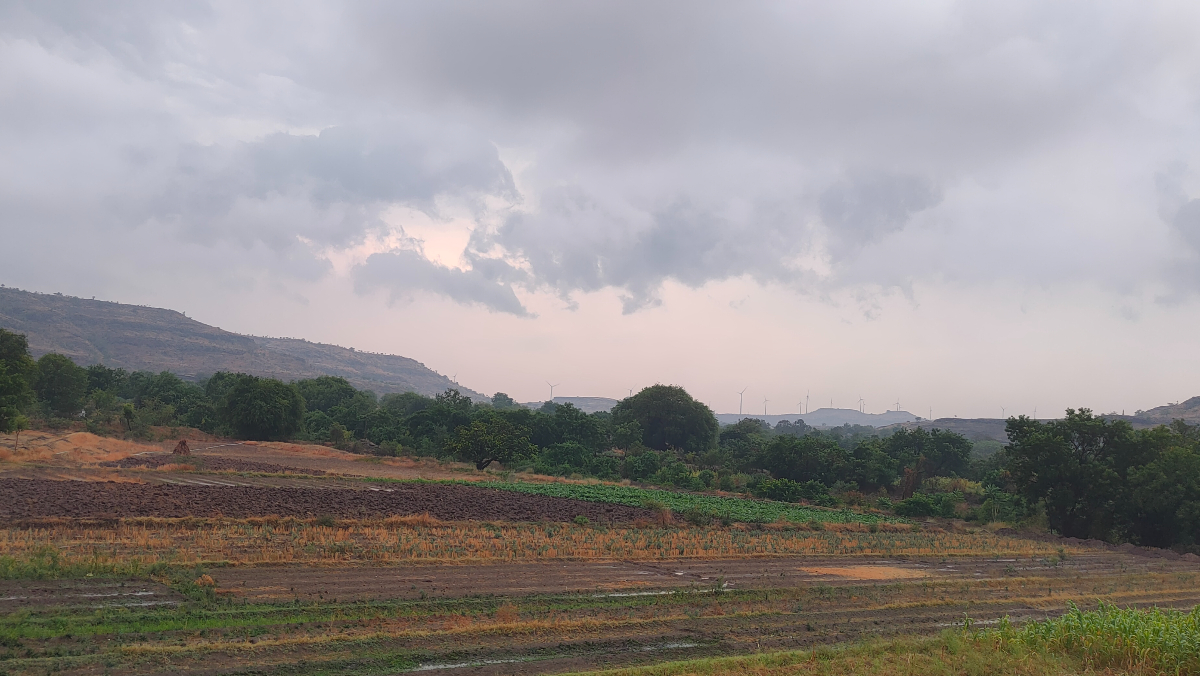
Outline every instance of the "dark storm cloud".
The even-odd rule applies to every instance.
[[[1159,168],[1195,153],[1194,93],[1200,80],[1196,8],[1164,2],[1119,6],[1073,3],[938,4],[440,2],[436,3],[136,4],[11,3],[0,9],[0,228],[27,243],[27,256],[2,261],[18,278],[35,276],[48,258],[69,259],[82,284],[103,285],[116,267],[95,261],[184,256],[215,269],[261,268],[275,280],[318,280],[332,273],[331,257],[404,228],[385,219],[393,206],[422,211],[435,223],[466,216],[477,224],[459,269],[437,264],[411,247],[367,252],[352,276],[359,291],[383,290],[395,297],[426,292],[519,315],[526,313],[517,291],[551,291],[571,305],[573,293],[614,290],[629,313],[658,303],[664,283],[694,287],[741,276],[810,293],[910,285],[919,280],[1077,282],[1124,290],[1155,281],[1170,233],[1194,244],[1196,230],[1185,200],[1164,215],[1151,194]],[[1077,223],[1088,223],[1088,237],[1074,237]],[[1129,265],[1095,265],[1122,255]]]

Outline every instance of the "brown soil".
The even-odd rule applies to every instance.
[[[837,557],[794,557],[657,561],[574,561],[493,563],[485,567],[448,564],[418,564],[401,567],[231,567],[212,570],[219,591],[255,601],[335,599],[348,601],[436,597],[451,598],[477,595],[518,596],[532,594],[585,592],[634,597],[680,588],[740,590],[897,583],[921,585],[921,580],[979,582],[1036,576],[1070,580],[1092,577],[1097,580],[1150,572],[1200,572],[1200,565],[1182,561],[1165,564],[1108,552],[1072,557],[1064,564],[1053,565],[1031,558],[1002,560],[982,558],[955,559],[951,564],[938,560],[879,561],[864,565],[861,560]]]
[[[317,469],[300,469],[282,465],[215,456],[204,456],[193,454],[183,458],[174,454],[141,454],[117,460],[98,463],[101,467],[134,468],[144,467],[154,469],[186,463],[198,470],[268,473],[301,473],[317,476],[326,475],[324,471]]]
[[[363,518],[426,514],[445,520],[526,521],[570,521],[581,515],[597,523],[627,522],[654,517],[654,513],[645,509],[457,485],[431,484],[401,484],[377,490],[358,490],[293,487],[212,486],[50,481],[22,479],[0,479],[0,519],[11,520],[52,517],[91,518],[222,516],[238,518],[268,516]]]

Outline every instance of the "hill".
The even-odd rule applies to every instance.
[[[918,420],[917,416],[905,411],[892,411],[876,414],[863,413],[856,409],[820,408],[805,414],[762,415],[753,413],[739,414],[715,414],[720,424],[732,424],[744,418],[753,418],[765,421],[773,425],[782,420],[794,421],[801,420],[813,427],[839,427],[845,424],[879,427]]]
[[[556,404],[571,404],[585,413],[608,412],[618,403],[618,400],[605,397],[554,397],[553,402]],[[532,409],[538,409],[545,404],[545,400],[535,402],[527,402],[520,404],[525,407]]]
[[[219,371],[235,371],[288,380],[327,375],[342,376],[359,389],[370,389],[379,394],[413,391],[429,396],[453,387],[478,400],[484,396],[461,386],[412,359],[400,356],[362,352],[354,349],[296,339],[245,336],[209,326],[172,310],[77,298],[58,294],[38,294],[11,288],[0,288],[0,327],[27,335],[34,357],[50,352],[62,353],[81,365],[101,363],[111,367],[156,372],[169,371],[192,381]]]
[[[1176,420],[1183,420],[1191,424],[1200,423],[1200,395],[1184,401],[1157,407],[1144,411],[1137,411],[1133,417],[1136,420],[1157,424],[1167,424]]]

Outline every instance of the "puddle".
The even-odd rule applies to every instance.
[[[572,655],[561,655],[557,656],[532,656],[520,658],[492,659],[485,659],[453,663],[442,663],[424,664],[409,670],[399,673],[409,673],[484,666],[502,664],[511,664],[544,660],[559,657],[568,657]],[[664,650],[699,647],[700,643],[690,642],[672,642],[639,648],[636,652],[650,652]]]

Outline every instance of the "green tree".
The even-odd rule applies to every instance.
[[[240,374],[227,389],[218,407],[219,415],[239,438],[258,440],[283,440],[293,437],[301,428],[305,412],[304,400],[297,386],[273,379]]]
[[[69,358],[61,354],[49,353],[37,360],[37,374],[34,389],[39,399],[43,401],[51,413],[65,417],[72,417],[78,415],[84,406],[87,393],[88,377],[86,369],[78,366]]]
[[[32,401],[33,392],[30,386],[30,375],[35,369],[34,363],[29,356],[26,336],[0,329],[0,432],[8,433],[15,431],[18,421],[23,419],[21,412]]]
[[[88,381],[88,392],[101,391],[106,391],[117,394],[129,379],[129,374],[123,369],[114,369],[101,364],[94,364],[87,367]]]
[[[306,410],[329,413],[332,408],[341,404],[354,397],[358,393],[355,389],[345,378],[333,376],[321,376],[316,378],[300,380],[295,383],[304,399],[306,406]]]
[[[635,421],[643,431],[642,443],[650,448],[661,450],[671,448],[690,453],[701,454],[715,446],[719,429],[719,425],[711,408],[691,397],[682,387],[669,385],[655,385],[646,388],[638,393],[619,402],[612,411],[613,421],[617,426]]]
[[[477,469],[483,470],[493,462],[510,463],[533,455],[538,450],[530,443],[528,431],[518,427],[499,416],[489,415],[475,420],[468,425],[460,427],[448,443],[448,449],[462,460],[475,463]]]
[[[903,467],[908,467],[920,473],[922,477],[961,475],[966,469],[971,456],[972,444],[967,438],[960,434],[935,428],[931,432],[919,427],[915,429],[900,429],[883,441],[883,450]]]
[[[508,395],[502,392],[497,392],[492,396],[491,401],[493,407],[497,410],[506,410],[515,408],[520,405]]]
[[[787,479],[799,483],[818,481],[826,485],[846,480],[852,475],[853,467],[851,454],[840,447],[833,439],[815,435],[797,437],[784,435],[773,438],[763,450],[758,464],[779,479]]]
[[[1042,501],[1050,527],[1067,536],[1106,539],[1111,537],[1116,522],[1118,507],[1126,498],[1127,486],[1123,478],[1124,471],[1137,463],[1137,439],[1131,426],[1123,421],[1111,421],[1095,416],[1087,409],[1068,409],[1064,419],[1043,423],[1023,416],[1008,419],[1006,429],[1010,442],[1007,449],[1008,469],[1014,483],[1030,502]]]

